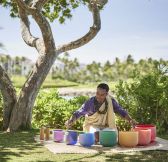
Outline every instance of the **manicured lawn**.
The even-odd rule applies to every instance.
[[[44,82],[42,86],[42,88],[49,88],[64,87],[69,87],[76,86],[79,84],[65,80],[61,80],[59,79],[53,80],[50,75],[48,75]],[[23,86],[24,82],[26,81],[26,77],[24,76],[13,75],[12,78],[12,80],[15,86],[19,88]]]
[[[42,86],[42,88],[51,88],[68,87],[73,87],[75,89],[86,88],[86,89],[90,88],[92,89],[96,89],[96,88],[99,83],[91,83],[81,84],[65,80],[57,79],[53,80],[51,77],[51,75],[48,75],[44,82]],[[26,77],[25,76],[13,75],[11,78],[12,81],[17,88],[21,88],[26,80]],[[110,82],[109,85],[111,90],[114,90],[116,82]]]
[[[27,131],[14,133],[12,134],[1,132],[0,133],[0,162],[53,162],[63,162],[61,161],[70,162],[81,161],[85,161],[92,162],[90,161],[99,162],[103,161],[124,162],[128,162],[132,161],[137,162],[141,161],[160,162],[162,161],[165,162],[168,156],[168,151],[154,151],[136,152],[132,154],[105,154],[101,153],[97,154],[54,154],[50,153],[47,149],[39,144],[35,143],[34,138],[34,137],[38,132],[39,134],[39,130],[30,130],[32,131]],[[168,138],[167,136],[164,137]]]

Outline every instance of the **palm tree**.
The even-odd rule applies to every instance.
[[[131,54],[130,53],[127,57],[127,61],[126,59],[127,63],[128,64],[133,64],[134,63],[134,59],[133,59]]]

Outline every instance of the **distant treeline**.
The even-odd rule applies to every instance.
[[[70,59],[69,54],[65,53],[63,56],[58,58],[60,64],[56,64],[56,66],[52,68],[52,76],[53,80],[58,78],[80,83],[94,82],[107,81],[111,81],[126,80],[132,78],[136,75],[144,75],[151,72],[150,71],[157,65],[155,64],[159,64],[164,67],[164,66],[168,66],[168,60],[166,60],[166,61],[162,59],[158,60],[155,60],[151,58],[147,59],[142,59],[137,62],[135,62],[132,56],[128,55],[126,59],[122,61],[117,57],[112,61],[108,60],[103,65],[102,63],[93,61],[91,64],[83,65],[80,64],[77,58],[73,59]]]

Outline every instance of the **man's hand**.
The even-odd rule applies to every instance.
[[[138,124],[134,119],[130,119],[129,122],[131,124],[132,128],[136,128],[134,127]]]
[[[65,123],[65,127],[68,129],[72,126],[72,122],[71,124],[70,120],[67,120]]]
[[[125,119],[131,124],[132,128],[135,128],[135,125],[139,124],[138,123],[128,115],[127,116],[126,114]]]

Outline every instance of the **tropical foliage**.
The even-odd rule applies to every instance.
[[[150,59],[146,60],[142,60],[138,63],[134,64],[134,69],[132,69],[130,77],[126,81],[121,80],[116,84],[115,89],[111,89],[115,94],[116,98],[122,107],[124,107],[135,120],[139,123],[151,123],[157,125],[157,129],[159,133],[163,133],[167,131],[168,123],[168,107],[167,109],[168,101],[168,67],[167,62],[162,60],[158,61]],[[70,100],[67,100],[61,97],[56,89],[41,89],[35,104],[33,111],[33,127],[40,127],[43,125],[48,125],[54,128],[64,128],[64,123],[72,114],[76,110],[88,99],[88,97],[80,96]],[[130,125],[119,117],[117,120],[117,124],[120,130],[126,129],[130,129]],[[83,118],[73,125],[73,129],[81,130],[82,126]],[[0,95],[0,121],[2,121],[2,98]],[[108,62],[108,63],[104,65],[103,70],[102,70],[102,66],[100,69],[106,73],[105,67],[112,63]],[[125,63],[120,62],[121,67],[125,65]],[[69,66],[68,62],[66,65]],[[114,64],[112,67],[115,68]],[[122,75],[119,76],[122,78]],[[101,75],[105,75],[104,73]]]
[[[158,63],[160,62],[155,62],[152,71],[144,76],[139,73],[135,75],[132,82],[128,82],[120,81],[118,85],[116,87],[116,92],[117,98],[120,104],[128,110],[137,121],[137,122],[142,123],[154,124],[157,126],[158,132],[162,133],[167,131],[168,125],[168,106],[167,108],[168,102],[168,66],[163,66],[165,65]],[[121,122],[119,126],[124,128],[125,126],[123,122]]]
[[[142,59],[137,62],[135,62],[132,56],[128,55],[126,59],[122,61],[118,58],[116,57],[115,61],[111,60],[112,61],[109,60],[104,63],[97,62],[93,61],[92,63],[84,65],[80,63],[79,62],[77,58],[73,59],[70,59],[69,55],[70,54],[66,53],[61,57],[59,57],[59,64],[56,65],[58,66],[53,67],[53,69],[52,73],[53,79],[60,78],[64,78],[67,80],[82,83],[98,82],[103,81],[109,82],[121,80],[126,80],[134,78],[135,75],[143,75],[143,76],[151,72],[155,66],[155,62],[159,62],[160,64],[164,66],[168,66],[168,61],[165,61],[161,59],[158,61],[154,60],[150,58],[146,60]]]
[[[49,126],[53,128],[58,128],[65,129],[64,124],[66,120],[68,120],[75,110],[76,110],[81,107],[81,105],[89,98],[84,96],[75,97],[74,99],[69,100],[63,99],[65,98],[60,97],[56,89],[48,90],[42,90],[39,94],[36,101],[33,111],[33,126],[37,128],[41,127],[42,126]],[[82,123],[83,119],[80,120],[79,119],[73,127],[75,129],[82,130]]]

